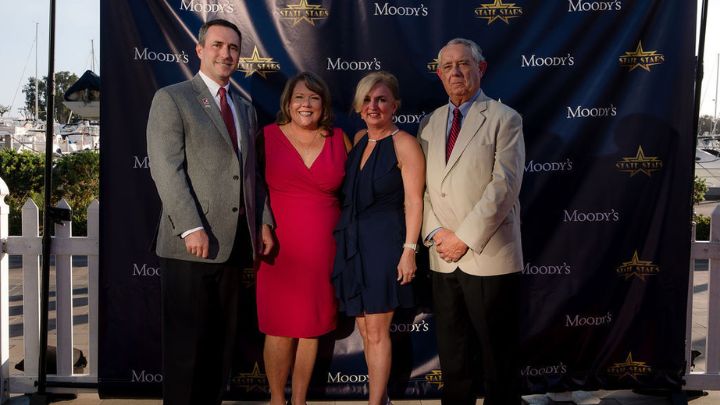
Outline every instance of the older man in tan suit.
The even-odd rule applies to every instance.
[[[448,42],[440,51],[438,74],[449,97],[449,103],[437,109],[420,124],[419,136],[427,161],[427,172],[423,232],[426,245],[430,247],[430,265],[433,272],[433,294],[439,354],[444,384],[442,401],[444,405],[475,404],[477,395],[474,376],[483,375],[485,386],[485,405],[508,405],[521,403],[518,352],[519,273],[522,267],[519,194],[524,166],[524,146],[521,117],[516,111],[486,96],[479,87],[487,65],[477,44],[467,39],[457,38]]]

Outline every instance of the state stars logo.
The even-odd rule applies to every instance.
[[[266,74],[276,72],[280,70],[280,65],[270,57],[260,57],[257,47],[256,45],[253,51],[251,57],[239,58],[239,66],[238,70],[245,73],[245,78],[249,77],[256,73],[266,79]]]
[[[486,19],[487,21],[487,26],[499,20],[509,24],[511,18],[515,18],[520,17],[523,13],[523,9],[514,3],[503,3],[503,0],[494,0],[493,3],[488,3],[482,4],[474,10],[477,18]]]
[[[433,385],[437,386],[437,389],[440,390],[443,388],[444,384],[442,378],[442,374],[441,370],[437,369],[433,369],[433,370],[425,375],[425,381],[431,385]]]
[[[627,68],[631,71],[640,68],[648,72],[651,72],[651,67],[663,63],[665,59],[664,55],[655,50],[651,51],[646,51],[643,49],[642,42],[639,41],[635,51],[627,51],[619,57],[619,61],[620,65]]]
[[[256,391],[258,392],[265,393],[269,392],[268,387],[266,374],[260,372],[259,364],[255,362],[252,372],[248,373],[237,373],[232,379],[233,385],[244,388],[248,392]]]
[[[646,157],[641,145],[640,145],[635,156],[629,157],[623,157],[622,160],[616,163],[616,167],[619,171],[629,173],[630,173],[630,178],[639,173],[645,174],[649,177],[651,177],[652,173],[661,170],[663,166],[662,161],[657,157],[647,156]]]
[[[660,267],[650,261],[644,260],[640,260],[637,251],[636,249],[630,261],[623,262],[623,263],[615,269],[618,275],[624,277],[626,281],[634,276],[644,281],[645,281],[647,276],[652,276],[657,275],[660,271]]]
[[[651,374],[652,369],[646,362],[634,361],[630,351],[625,361],[620,363],[615,363],[607,369],[609,375],[618,377],[620,379],[627,377],[631,378],[636,381],[638,381],[638,376]]]
[[[427,68],[429,73],[433,73],[434,74],[436,73],[439,67],[439,58],[434,58],[433,60],[427,63]]]
[[[278,8],[277,12],[281,19],[292,20],[294,26],[304,21],[313,26],[315,26],[315,21],[326,19],[329,15],[329,11],[320,5],[310,4],[309,5],[308,0],[300,0],[299,4],[289,4],[284,8]]]

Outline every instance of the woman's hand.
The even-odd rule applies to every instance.
[[[415,256],[415,251],[411,249],[404,248],[400,261],[397,268],[398,272],[397,280],[402,285],[408,284],[414,279],[416,270],[417,270]]]

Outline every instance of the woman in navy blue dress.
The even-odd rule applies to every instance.
[[[369,377],[369,405],[380,405],[387,401],[387,386],[391,363],[390,326],[396,307],[413,307],[412,282],[416,269],[415,256],[422,219],[425,172],[424,156],[416,138],[396,127],[392,119],[400,104],[398,80],[388,72],[374,72],[365,76],[357,85],[353,106],[368,128],[358,132],[346,163],[346,175],[342,188],[342,214],[335,231],[337,253],[332,277],[341,310],[349,316],[354,316],[363,341]]]

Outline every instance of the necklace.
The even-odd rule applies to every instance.
[[[397,130],[396,128],[393,132],[386,136],[378,138],[370,138],[369,133],[368,136],[368,141],[371,142],[378,142],[378,141],[386,138],[387,137],[391,137],[393,136],[400,131],[399,127]]]

